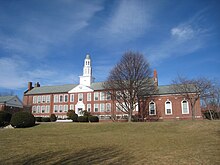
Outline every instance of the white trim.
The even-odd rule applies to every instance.
[[[168,115],[172,115],[172,103],[168,98],[167,101],[165,103],[165,114]],[[169,101],[170,103],[170,107],[171,113],[167,113],[167,106],[166,106]]]
[[[149,116],[150,115],[156,115],[156,105],[154,101],[153,101],[149,102]],[[152,102],[154,104],[154,114],[152,114],[150,113],[151,111],[150,106]]]
[[[189,105],[188,101],[184,99],[184,100],[181,101],[181,105],[182,113],[183,114],[189,114]],[[185,113],[183,111],[183,102],[186,101],[187,105],[186,103],[187,108],[187,112]]]

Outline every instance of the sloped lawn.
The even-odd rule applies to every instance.
[[[191,121],[157,122],[135,123],[48,123],[44,123],[31,128],[19,129],[0,129],[0,164],[139,164],[187,164],[220,164],[220,121],[207,121]]]

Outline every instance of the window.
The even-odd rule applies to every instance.
[[[40,103],[41,101],[41,96],[38,96],[37,98],[37,102]]]
[[[54,111],[55,113],[58,112],[58,105],[54,105]]]
[[[78,95],[78,101],[83,101],[83,95],[84,94],[80,93]]]
[[[64,112],[67,112],[68,110],[68,105],[64,105]]]
[[[59,111],[60,113],[63,112],[63,105],[59,105]]]
[[[54,95],[54,103],[57,103],[58,101],[58,95]]]
[[[172,113],[172,105],[171,101],[166,101],[165,106],[165,114],[167,115],[171,115]]]
[[[105,92],[100,92],[100,99],[101,101],[105,100]]]
[[[70,104],[70,110],[74,110],[74,104]]]
[[[87,93],[87,101],[91,101],[91,93]]]
[[[50,111],[50,105],[46,105],[46,109],[45,113],[49,113]]]
[[[33,99],[33,103],[36,104],[37,102],[37,96],[34,96]]]
[[[109,112],[111,111],[111,103],[106,103],[106,111]]]
[[[189,114],[189,110],[188,101],[184,100],[182,102],[182,114]]]
[[[46,102],[49,103],[50,103],[50,95],[47,95],[46,98]]]
[[[106,92],[106,98],[107,100],[111,100],[111,93],[110,92]]]
[[[74,94],[71,94],[70,97],[70,102],[74,102]]]
[[[59,95],[59,102],[63,102],[63,95]]]
[[[99,110],[99,104],[94,104],[94,112],[98,112]]]
[[[94,101],[100,100],[99,99],[99,92],[95,92],[94,95]]]
[[[105,105],[106,104],[102,103],[100,105],[100,112],[104,112],[105,110]]]
[[[122,106],[118,103],[116,103],[116,111],[118,111],[118,112],[122,110]]]
[[[41,113],[45,113],[45,106],[41,106]]]
[[[46,96],[44,94],[42,97],[42,103],[45,103],[46,101]]]
[[[36,106],[33,106],[32,109],[32,113],[36,113]]]
[[[40,113],[40,106],[37,106],[37,113]]]
[[[155,103],[151,101],[149,104],[149,115],[155,115],[156,114],[156,110]]]
[[[68,102],[68,95],[66,95],[68,94],[64,95],[64,102]]]
[[[87,104],[87,111],[90,112],[91,112],[91,104]]]

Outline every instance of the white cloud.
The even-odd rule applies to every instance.
[[[184,22],[183,22],[176,26],[171,28],[170,31],[169,37],[165,40],[160,43],[157,44],[157,46],[151,47],[145,50],[149,55],[150,53],[149,59],[151,63],[158,64],[163,60],[172,57],[187,55],[196,51],[204,47],[210,32],[210,31],[209,27],[207,27],[203,26],[203,12],[199,12],[195,14],[195,16],[188,20]]]

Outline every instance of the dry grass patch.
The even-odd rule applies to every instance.
[[[139,123],[53,123],[41,124],[32,128],[20,129],[0,129],[0,144],[1,148],[0,157],[0,164],[220,164],[219,152],[220,148],[219,127],[220,121],[180,121],[178,122],[161,122]]]

